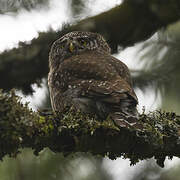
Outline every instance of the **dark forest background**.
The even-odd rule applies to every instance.
[[[45,108],[50,107],[49,96],[47,86],[48,60],[48,54],[50,47],[54,40],[66,33],[75,30],[84,30],[101,33],[106,38],[112,49],[112,54],[120,53],[130,47],[136,48],[137,53],[140,57],[135,66],[138,67],[140,63],[144,66],[138,70],[132,67],[131,71],[135,88],[139,89],[143,92],[150,91],[161,97],[161,102],[159,108],[173,112],[180,113],[180,52],[180,4],[178,0],[161,0],[157,1],[151,0],[125,0],[118,4],[113,8],[94,16],[84,17],[88,15],[89,8],[88,6],[92,1],[74,0],[64,1],[68,3],[68,7],[71,17],[69,22],[64,22],[61,27],[55,30],[52,28],[45,32],[38,32],[38,36],[27,42],[19,42],[15,48],[5,50],[0,53],[0,88],[7,92],[11,89],[14,88],[25,96],[31,96],[35,90],[34,85],[43,89],[46,95],[40,104],[38,108]],[[40,179],[49,180],[54,179],[63,180],[67,180],[71,179],[76,180],[110,180],[114,177],[104,165],[104,159],[85,154],[80,153],[74,156],[64,158],[61,154],[56,154],[47,149],[41,152],[38,157],[34,156],[30,149],[27,149],[15,159],[6,157],[0,164],[0,180],[33,180]],[[180,164],[176,163],[175,165],[168,169],[163,170],[155,165],[153,160],[145,161],[135,168],[133,176],[128,178],[128,172],[124,171],[127,175],[126,179],[133,180],[179,180],[180,173]],[[43,10],[48,11],[50,8],[50,1],[46,0],[7,0],[9,1],[0,0],[0,16],[11,16],[15,18],[23,11],[29,12]],[[119,167],[121,167],[121,161],[119,161]],[[93,1],[93,3],[97,3],[99,1]],[[37,101],[38,97],[34,100]],[[141,43],[140,47],[138,43]]]

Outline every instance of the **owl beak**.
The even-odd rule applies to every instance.
[[[69,44],[69,48],[70,52],[73,52],[74,50],[74,46],[72,42]]]

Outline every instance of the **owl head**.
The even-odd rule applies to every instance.
[[[104,39],[100,34],[89,32],[74,31],[69,33],[68,33],[63,36],[59,39],[54,42],[51,48],[50,55],[49,59],[50,59],[50,63],[54,63],[52,62],[51,61],[58,61],[58,63],[60,63],[65,59],[69,57],[74,55],[79,54],[85,51],[91,51],[96,50],[103,53],[110,53],[110,48],[106,41]]]

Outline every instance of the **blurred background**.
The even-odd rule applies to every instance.
[[[49,42],[49,36],[56,38],[60,30],[65,27],[67,23],[72,24],[77,22],[82,19],[96,15],[106,11],[121,4],[123,0],[60,0],[0,0],[0,83],[0,87],[7,91],[13,88],[17,88],[17,94],[22,96],[22,102],[29,102],[29,106],[34,110],[50,107],[49,95],[47,86],[48,56],[43,57],[43,53],[48,54],[48,50],[52,42]],[[140,162],[136,166],[131,166],[129,161],[121,158],[112,161],[107,158],[94,157],[89,154],[81,153],[64,158],[61,154],[56,154],[47,149],[43,150],[38,157],[34,156],[30,149],[26,149],[15,159],[5,157],[0,164],[0,180],[62,180],[161,180],[179,180],[180,174],[180,161],[174,157],[173,160],[166,160],[164,169],[158,167],[153,159]],[[174,112],[179,113],[180,101],[179,95],[180,89],[180,73],[179,69],[180,65],[180,22],[168,25],[165,29],[160,30],[147,40],[136,44],[130,47],[124,47],[118,46],[117,52],[112,55],[119,58],[130,68],[133,78],[135,90],[139,100],[139,104],[138,108],[140,113],[144,107],[147,113],[156,109],[161,109]],[[47,52],[41,52],[44,47]]]

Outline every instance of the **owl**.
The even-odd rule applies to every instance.
[[[111,50],[105,39],[100,34],[89,32],[74,31],[64,35],[64,36],[54,42],[49,53],[49,66],[48,83],[52,107],[55,112],[64,112],[64,110],[73,107],[83,113],[95,115],[99,119],[103,121],[109,116],[117,126],[129,128],[130,127],[136,127],[137,123],[138,115],[136,107],[138,103],[137,97],[133,89],[129,70],[125,64],[111,55]]]

